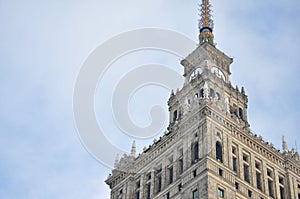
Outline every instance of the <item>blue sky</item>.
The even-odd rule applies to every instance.
[[[76,131],[73,117],[72,98],[75,80],[83,62],[95,48],[113,36],[125,31],[146,27],[166,28],[182,33],[196,41],[198,36],[197,23],[197,1],[160,0],[144,1],[131,0],[127,1],[101,0],[82,1],[78,0],[52,1],[19,1],[15,0],[5,1],[0,0],[0,67],[1,110],[0,143],[0,198],[28,198],[32,199],[39,198],[92,198],[109,198],[109,189],[103,182],[111,171],[92,158],[82,145]],[[300,23],[299,19],[300,5],[299,0],[290,0],[285,2],[269,0],[263,1],[254,0],[241,2],[236,0],[220,1],[213,0],[215,28],[215,36],[218,48],[235,59],[232,65],[232,85],[245,86],[249,99],[248,115],[252,130],[277,146],[281,146],[281,136],[285,134],[290,147],[295,146],[295,141],[300,145],[298,126],[300,115],[299,99],[300,95],[300,67],[299,48]],[[161,56],[154,55],[156,62],[175,63],[174,70],[182,70],[176,57],[170,62],[171,57],[162,53]],[[165,90],[158,90],[160,97],[145,101],[151,104],[151,100],[164,106],[169,93]],[[144,53],[137,55],[147,63],[152,57]],[[139,111],[133,110],[133,116],[142,118],[147,114]],[[140,152],[146,142],[150,144],[151,140],[136,143]],[[143,100],[142,95],[137,95],[136,101]],[[132,108],[144,105],[131,103]],[[130,141],[122,146],[129,149]],[[134,58],[125,61],[129,64]],[[155,92],[155,87],[148,91]],[[115,144],[121,140],[114,140]]]

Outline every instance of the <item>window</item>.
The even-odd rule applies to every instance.
[[[150,180],[151,178],[151,173],[150,171],[147,175],[147,180]]]
[[[239,190],[239,183],[235,182],[235,189],[238,190]]]
[[[170,199],[170,194],[169,191],[166,195],[166,199]]]
[[[233,157],[232,161],[233,159],[233,171],[237,172],[237,158],[235,157]]]
[[[160,173],[157,177],[156,182],[156,193],[159,193],[161,191],[162,185],[162,177]]]
[[[180,159],[179,162],[179,174],[182,174],[183,172],[183,159]]]
[[[280,187],[280,199],[285,199],[284,188],[285,187]]]
[[[219,176],[223,176],[223,170],[221,169],[219,169]]]
[[[261,190],[262,190],[262,182],[261,173],[257,171],[256,172],[256,184],[258,189]]]
[[[267,170],[267,176],[271,177],[272,178],[273,177],[273,173],[272,170],[268,169]]]
[[[224,195],[224,190],[220,188],[218,188],[218,197],[220,198],[224,198],[225,194]]]
[[[213,98],[215,97],[215,93],[213,89],[211,87],[210,90],[210,97]]]
[[[221,98],[219,93],[217,91],[216,96],[217,100],[220,100]]]
[[[178,191],[180,192],[182,190],[182,186],[181,182],[178,186]]]
[[[176,109],[173,113],[173,122],[175,122],[177,120],[178,114]]]
[[[173,166],[172,166],[168,168],[168,172],[169,174],[168,173],[169,177],[169,184],[173,183]]]
[[[139,199],[140,199],[140,191],[138,191],[140,190],[136,191],[136,197],[134,198]]]
[[[193,177],[196,177],[197,175],[197,170],[194,170],[193,173]]]
[[[273,198],[274,198],[274,190],[273,181],[270,179],[268,179],[268,183],[269,195],[270,196]]]
[[[256,161],[255,162],[255,168],[259,170],[261,170],[261,163]]]
[[[200,98],[204,98],[204,90],[203,87],[200,91]]]
[[[243,109],[241,108],[239,108],[239,115],[240,119],[244,120],[242,119],[244,119],[243,113]]]
[[[140,180],[136,182],[136,188],[140,188]]]
[[[248,190],[248,197],[250,197],[251,199],[252,195],[252,191],[250,190]]]
[[[151,195],[151,185],[149,182],[146,186],[146,199],[150,199]]]
[[[249,156],[245,154],[243,154],[243,161],[248,162],[249,160]]]
[[[199,158],[199,147],[198,142],[195,142],[192,146],[192,153],[193,163],[195,163]]]
[[[246,164],[244,164],[244,180],[249,183],[250,183],[249,170],[249,166]]]
[[[284,178],[283,177],[279,177],[279,183],[282,185],[284,185]]]
[[[236,155],[237,154],[237,150],[235,146],[232,146],[232,154]]]
[[[222,146],[220,142],[216,142],[216,159],[221,162],[223,162],[223,161]]]
[[[193,199],[198,199],[199,193],[198,195],[198,190],[197,189],[193,191]]]

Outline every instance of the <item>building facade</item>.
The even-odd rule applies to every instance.
[[[209,1],[203,0],[201,7],[199,46],[181,62],[184,68],[185,83],[181,89],[171,93],[169,101],[170,120],[168,128],[162,137],[155,141],[136,158],[134,142],[131,154],[123,156],[120,160],[116,160],[114,169],[106,181],[111,190],[111,199],[214,199],[218,198],[237,199],[251,198],[258,199],[300,199],[300,158],[295,149],[289,150],[283,137],[283,149],[279,150],[258,136],[251,132],[247,117],[247,107],[248,99],[244,88],[232,87],[230,79],[230,66],[233,60],[215,47],[214,43],[213,26]]]

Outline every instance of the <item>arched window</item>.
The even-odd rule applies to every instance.
[[[200,91],[200,98],[204,98],[204,90],[203,87]]]
[[[199,146],[198,142],[194,142],[196,143],[192,144],[192,162],[196,162],[199,158]]]
[[[239,116],[243,121],[243,109],[241,108],[239,108]]]
[[[177,120],[178,114],[176,109],[173,113],[173,122],[175,122]]]
[[[211,87],[210,89],[210,97],[213,98],[215,97],[215,92]]]
[[[216,96],[217,100],[220,100],[220,95],[217,91]]]
[[[223,162],[223,154],[222,149],[222,145],[219,141],[217,142],[216,143],[216,159],[221,162]]]

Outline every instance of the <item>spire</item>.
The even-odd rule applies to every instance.
[[[282,139],[282,144],[283,152],[286,153],[288,152],[287,142],[286,144],[285,136],[283,136]]]
[[[214,24],[213,24],[211,4],[210,5],[209,0],[202,0],[202,4],[200,6],[200,10],[199,8],[200,13],[200,17],[199,24],[200,33],[199,37],[200,45],[207,42],[211,44],[212,45],[214,45],[214,41],[213,28]]]
[[[134,157],[136,156],[136,145],[135,141],[133,141],[132,146],[131,152],[131,156]]]

